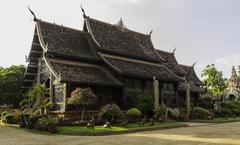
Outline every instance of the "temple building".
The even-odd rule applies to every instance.
[[[84,21],[83,30],[79,30],[43,21],[35,17],[35,29],[31,49],[27,61],[28,63],[22,87],[22,91],[27,91],[33,87],[36,83],[45,83],[50,91],[49,96],[54,104],[53,111],[66,112],[66,100],[74,89],[78,87],[90,87],[99,99],[96,108],[113,102],[119,105],[121,109],[126,110],[133,106],[133,103],[139,93],[146,92],[154,95],[153,78],[159,82],[159,104],[164,106],[175,107],[186,107],[186,91],[189,90],[191,101],[193,105],[197,102],[199,95],[206,91],[201,87],[202,83],[198,78],[194,70],[194,66],[188,66],[179,64],[175,57],[175,52],[167,52],[156,49],[153,45],[151,38],[151,34],[144,34],[128,29],[121,20],[116,24],[110,24],[92,18],[84,14]]]
[[[240,101],[240,81],[237,74],[234,65],[232,68],[231,76],[228,82],[228,86],[226,91],[225,100],[236,100]]]

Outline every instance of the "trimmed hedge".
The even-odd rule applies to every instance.
[[[140,117],[141,115],[142,117],[142,112],[137,108],[133,108],[129,109],[126,113],[127,117],[131,120],[133,121],[137,121],[135,120]]]
[[[191,118],[194,119],[206,119],[211,115],[209,111],[208,110],[201,107],[194,107],[192,110]]]

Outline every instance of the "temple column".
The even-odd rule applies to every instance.
[[[154,96],[154,109],[157,111],[159,108],[159,84],[158,79],[157,81],[155,77],[153,77],[153,82]]]
[[[65,82],[63,85],[63,111],[65,112],[67,108],[66,109],[67,105],[67,85]]]
[[[53,96],[54,88],[53,90],[54,85],[53,87],[53,81],[54,77],[52,73],[50,73],[50,81],[49,88],[50,94],[49,92],[50,96],[50,101],[53,102],[54,100]]]
[[[186,113],[186,119],[188,120],[190,116],[190,108],[191,110],[190,105],[190,86],[189,82],[186,81],[185,84],[186,82],[186,109],[187,113],[186,111],[187,115]]]
[[[178,109],[179,105],[179,95],[177,91],[175,91],[176,101],[176,106]]]

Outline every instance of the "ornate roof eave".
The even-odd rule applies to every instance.
[[[55,76],[58,81],[61,81],[61,76],[57,74],[51,65],[51,64],[48,59],[47,57],[43,56],[43,59],[48,67],[51,73]]]
[[[43,36],[42,35],[41,28],[39,22],[40,24],[40,20],[36,21],[36,23],[37,33],[39,41],[39,42],[44,52],[47,52],[47,46],[48,44],[44,42]]]
[[[87,31],[90,35],[96,45],[100,48],[102,47],[100,45],[95,38],[95,36],[93,34],[89,21],[89,16],[85,16],[87,17],[84,17],[87,30]]]
[[[194,69],[194,67],[196,63],[196,62],[192,64],[194,65],[191,66],[180,64],[181,67],[184,67],[189,69],[190,70],[186,73],[189,73],[187,75],[189,78],[189,74],[190,76],[192,72],[194,76],[196,76],[197,81],[196,79],[197,82],[194,81],[196,80],[193,80],[196,85],[203,85],[202,81],[199,79]],[[192,79],[194,79],[193,77]]]
[[[43,37],[41,31],[40,24],[39,23],[41,20],[37,18],[35,14],[30,8],[29,6],[28,9],[33,16],[34,17],[33,20],[35,23],[35,30],[38,30],[36,31],[37,33],[40,45],[45,53],[47,50],[47,44],[44,42]]]
[[[109,62],[105,59],[101,52],[98,52],[99,55],[102,59],[107,65],[118,73],[121,74],[123,74],[121,70],[120,70],[114,66]]]
[[[92,86],[98,86],[103,87],[101,86],[114,87],[123,87],[123,84],[112,84],[100,83],[96,83],[82,82],[74,81],[62,80],[59,82],[64,83],[69,83],[81,85]]]
[[[165,62],[166,60],[158,54],[153,44],[151,37],[153,30],[151,30],[149,34],[148,35],[148,36],[150,40],[150,42],[153,47],[152,48],[155,53],[159,58],[160,60]]]
[[[100,52],[98,52],[101,57],[107,64],[109,66],[114,70],[120,74],[124,76],[138,77],[143,78],[142,75],[139,75],[139,76],[135,74],[135,76],[131,75],[130,73],[126,73],[121,70],[113,65],[112,63],[108,61],[105,57],[109,57],[112,58],[126,61],[131,62],[139,63],[142,64],[149,65],[157,67],[163,67],[165,69],[166,73],[169,73],[177,79],[176,81],[169,81],[172,82],[184,82],[184,79],[181,77],[180,77],[171,71],[164,65],[158,63],[150,62],[142,60],[132,59],[134,58],[128,58],[120,56],[116,56],[108,54],[103,54]],[[151,80],[153,76],[149,77],[144,77]],[[163,80],[166,81],[168,80]]]
[[[185,81],[185,79],[179,76],[173,72],[169,69],[167,69],[169,68],[164,65],[161,65],[164,67],[173,75],[178,78],[183,82]]]

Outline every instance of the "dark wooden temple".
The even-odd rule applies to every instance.
[[[160,98],[159,100],[160,104],[172,107],[185,107],[186,85],[186,77],[191,86],[191,101],[195,105],[200,93],[205,91],[201,86],[202,84],[195,73],[193,66],[180,65],[177,61],[173,52],[167,52],[160,50],[154,48],[151,39],[151,35],[133,31],[125,27],[122,22],[115,24],[108,24],[84,15],[84,26],[82,31],[46,22],[35,18],[36,25],[31,49],[27,60],[28,64],[24,79],[22,86],[22,91],[27,91],[33,87],[36,83],[45,83],[50,90],[49,96],[54,103],[54,111],[66,112],[66,99],[76,87],[90,87],[98,97],[98,107],[113,102],[117,104],[123,109],[127,109],[131,107],[134,100],[140,93],[146,91],[153,95],[153,76],[159,81]]]

